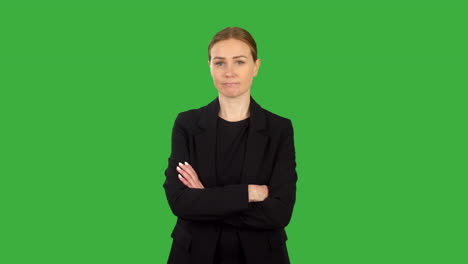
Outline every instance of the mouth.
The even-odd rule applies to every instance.
[[[221,83],[225,86],[230,87],[239,85],[241,83],[235,82],[224,82],[226,83]]]

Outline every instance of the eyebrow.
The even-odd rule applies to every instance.
[[[237,55],[239,56],[235,56],[231,57],[234,59],[242,57],[248,58],[246,56],[242,55]],[[213,60],[218,59],[225,59],[225,57],[217,57],[219,56],[215,57],[214,56]]]

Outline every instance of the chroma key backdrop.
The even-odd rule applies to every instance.
[[[166,263],[172,241],[170,235],[176,220],[168,205],[162,185],[170,151],[171,130],[177,113],[206,105],[217,96],[207,62],[207,48],[212,35],[227,26],[239,26],[251,32],[257,42],[261,66],[251,88],[251,96],[265,109],[293,120],[298,178],[296,203],[291,221],[286,228],[291,263],[298,264],[402,264],[431,263],[448,264],[467,263],[467,105],[467,4],[462,1],[188,1],[47,1],[2,1],[0,7],[0,264],[59,264],[125,264]]]

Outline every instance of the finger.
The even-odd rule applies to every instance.
[[[179,163],[179,167],[181,167],[183,171],[187,172],[190,176],[190,179],[188,179],[191,183],[194,188],[199,188],[203,189],[204,187],[199,178],[196,172],[191,165],[187,162],[184,163],[186,164],[182,164],[180,161]]]
[[[193,175],[197,176],[198,179],[198,176],[196,172],[193,168],[189,163],[185,162],[185,164],[182,164],[182,168],[187,171],[191,173],[191,175]]]
[[[205,188],[204,187],[200,181],[200,180],[196,172],[191,165],[186,162],[183,164],[179,163],[185,171],[186,171],[191,175],[193,179],[193,183],[197,185],[196,186],[203,188]]]
[[[197,187],[198,188],[199,188],[203,189],[204,187],[201,182],[197,179],[195,183]]]
[[[194,184],[195,188],[202,188],[200,181],[196,180],[195,179]]]
[[[192,176],[192,175],[183,169],[179,166],[177,166],[177,171],[189,182],[191,186],[196,186],[195,182]]]
[[[178,177],[181,182],[185,185],[190,188],[193,188],[190,184],[182,175],[178,174]]]

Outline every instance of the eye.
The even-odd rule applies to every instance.
[[[239,65],[240,64],[244,64],[246,62],[242,61],[237,61]]]
[[[222,65],[220,64],[224,62],[216,62],[215,65],[220,66]]]

